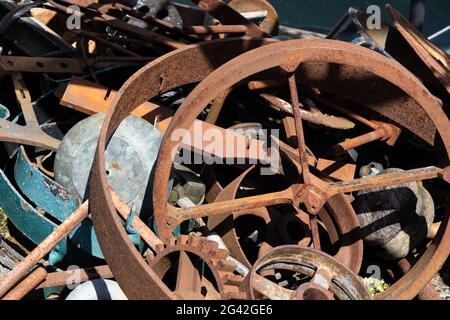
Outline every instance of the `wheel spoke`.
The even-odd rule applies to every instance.
[[[443,176],[443,169],[432,166],[428,167],[398,172],[389,173],[345,181],[334,182],[329,184],[327,194],[330,197],[338,194],[347,193],[377,188],[388,187],[388,186],[415,182],[437,178]]]
[[[271,300],[291,300],[295,293],[296,292],[282,287],[258,274],[254,274],[254,278],[252,282],[253,289]]]
[[[320,266],[319,266],[316,270],[312,279],[311,282],[315,284],[319,285],[328,290],[331,282],[333,278],[333,276],[327,268]]]
[[[206,204],[185,209],[186,208],[176,208],[169,205],[169,214],[174,222],[179,224],[183,221],[190,219],[201,218],[211,216],[218,216],[232,213],[236,211],[249,210],[264,207],[282,204],[288,204],[292,203],[293,196],[291,188],[289,188],[283,191],[248,197]]]
[[[319,235],[318,222],[317,215],[310,215],[310,223],[311,235],[313,242],[314,249],[321,250],[320,238]]]
[[[338,144],[334,145],[331,149],[339,154],[349,150],[354,149],[363,145],[379,140],[385,136],[385,135],[384,131],[380,128],[368,133],[359,136],[354,138],[348,139]]]
[[[311,179],[309,171],[309,167],[307,157],[307,153],[302,122],[300,105],[298,97],[296,78],[295,71],[289,77],[289,86],[291,98],[292,108],[293,113],[295,121],[295,127],[297,136],[299,157],[302,170],[303,182],[308,185],[311,184]]]
[[[180,292],[188,292],[201,293],[201,279],[198,271],[190,259],[188,255],[185,251],[181,251],[179,256],[179,260],[177,274],[176,287],[175,291]]]

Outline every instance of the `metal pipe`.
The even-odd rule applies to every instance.
[[[89,212],[88,207],[88,201],[86,201],[76,210],[60,225],[35,248],[29,253],[27,257],[15,266],[15,268],[9,272],[6,276],[0,283],[0,297],[4,296],[19,280],[27,274],[27,272],[43,258],[81,222],[87,217]]]
[[[211,25],[207,26],[188,26],[183,28],[183,31],[189,34],[202,34],[200,35],[209,34],[213,34],[236,33],[245,33],[248,31],[248,27],[244,25]]]
[[[42,282],[44,281],[47,275],[47,271],[42,267],[38,267],[29,275],[23,280],[14,288],[3,297],[2,300],[20,300]]]

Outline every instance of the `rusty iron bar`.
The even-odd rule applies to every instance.
[[[361,146],[374,141],[380,140],[386,137],[387,133],[385,129],[383,128],[377,128],[377,129],[371,132],[354,138],[348,139],[332,147],[333,151],[337,151],[338,153],[342,153]]]
[[[346,140],[331,147],[332,150],[339,154],[361,146],[378,140],[384,141],[390,146],[394,145],[398,138],[401,132],[399,128],[387,123],[383,123],[378,126],[374,131],[352,138]]]
[[[44,281],[37,286],[36,289],[41,289],[51,287],[66,286],[71,281],[75,279],[80,283],[95,279],[104,279],[113,278],[113,274],[107,265],[99,266],[87,268],[71,269],[71,270],[48,273]],[[76,275],[76,278],[73,276]]]
[[[195,43],[199,41],[200,39],[191,36],[187,34],[181,29],[175,25],[167,21],[159,19],[148,14],[145,14],[139,11],[133,9],[123,4],[119,3],[114,3],[110,4],[106,3],[98,9],[102,11],[106,9],[105,13],[108,13],[109,7],[115,9],[119,9],[131,16],[143,20],[143,21],[161,29],[169,33],[180,37],[190,42]]]
[[[299,157],[302,171],[301,175],[303,179],[303,183],[306,185],[311,185],[311,179],[308,161],[307,160],[307,155],[305,138],[301,116],[301,108],[298,96],[297,82],[296,79],[295,70],[293,70],[291,75],[289,75],[289,87],[291,98],[292,109],[295,122],[295,129],[297,137],[298,149]]]
[[[345,130],[352,129],[355,125],[354,123],[344,118],[331,116],[317,112],[307,111],[300,103],[301,107],[301,117],[302,119],[315,124],[321,125],[332,128]],[[275,110],[292,115],[293,113],[292,105],[286,101],[274,95],[267,93],[260,93],[259,96],[266,101]]]
[[[291,72],[288,80],[293,114],[295,123],[294,124],[296,134],[297,138],[298,148],[299,157],[302,171],[301,170],[302,183],[307,186],[312,185],[312,180],[307,159],[307,155],[306,144],[302,121],[301,114],[301,105],[299,101],[298,94],[296,75],[295,70],[287,70]],[[313,243],[315,249],[320,250],[321,246],[319,235],[318,222],[316,212],[310,212],[310,223],[311,235]]]
[[[141,57],[141,56],[127,49],[126,49],[120,45],[115,43],[113,43],[101,37],[100,34],[94,32],[83,30],[73,30],[76,35],[85,37],[112,49],[115,51],[120,53],[126,56],[133,57]]]
[[[211,105],[210,110],[205,120],[205,122],[213,124],[215,124],[217,120],[225,102],[227,98],[231,92],[231,90],[227,90],[217,97]]]
[[[44,281],[48,274],[44,267],[38,267],[14,288],[5,295],[1,300],[20,300],[39,285],[40,283]]]
[[[91,17],[83,12],[75,11],[73,14],[81,17],[90,19],[93,21],[101,23],[126,33],[130,34],[139,39],[157,43],[171,49],[177,49],[186,46],[186,45],[152,31],[140,28],[119,20],[105,13],[100,13],[96,11],[90,10],[88,12],[95,14]],[[56,2],[62,2],[71,5],[76,5],[84,9],[90,9],[87,5],[75,0],[47,0],[54,7],[67,13],[67,7]]]
[[[30,94],[26,87],[20,72],[13,72],[11,74],[15,91],[16,98],[21,108],[26,125],[22,126],[7,120],[0,119],[0,141],[4,141],[29,145],[40,147],[56,151],[60,143],[60,141],[45,133],[40,127],[34,111]]]
[[[248,27],[244,25],[211,25],[207,26],[188,26],[183,28],[183,32],[184,31],[189,34],[198,34],[202,35],[213,34],[240,33],[245,33],[248,31]]]
[[[417,298],[420,300],[441,300],[438,292],[437,291],[434,287],[431,281],[418,293]],[[402,271],[403,273],[407,273],[411,268],[414,263],[417,259],[416,259],[412,257],[407,257],[398,261],[398,265]]]
[[[29,271],[34,266],[43,258],[63,239],[80,223],[88,216],[88,201],[86,201],[76,210],[48,236],[20,262],[10,271],[0,283],[0,297],[4,296],[20,279],[26,275]]]
[[[100,68],[104,68],[114,66],[118,63],[133,65],[147,63],[155,58],[149,57],[98,57],[85,59],[67,58],[35,57],[13,56],[0,56],[0,66],[4,71],[50,73],[83,74],[86,72],[86,67],[93,66]]]
[[[131,222],[131,226],[137,231],[142,238],[152,250],[156,250],[157,246],[163,244],[163,243],[156,235],[138,216],[134,216]],[[127,220],[131,212],[131,210],[114,191],[111,191],[111,195],[116,208],[118,213],[125,220]]]
[[[218,20],[225,25],[244,25],[248,27],[246,34],[250,37],[259,38],[264,37],[268,37],[269,35],[247,19],[237,11],[222,1],[218,0],[191,0],[196,4],[203,10]]]
[[[335,103],[329,100],[324,98],[318,94],[314,94],[311,98],[315,99],[321,103],[349,117],[373,129],[377,129],[378,125],[372,121],[365,118],[353,112],[346,108],[342,107]]]

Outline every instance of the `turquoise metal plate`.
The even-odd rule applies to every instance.
[[[0,192],[1,196],[0,201],[0,206],[14,226],[18,229],[29,239],[34,243],[38,244],[44,240],[50,233],[57,228],[57,225],[39,212],[23,198],[20,194],[10,182],[2,170],[0,170]],[[48,261],[51,265],[60,262],[66,254],[67,248],[67,240],[65,239],[58,243],[50,253]]]
[[[48,177],[32,164],[28,158],[23,147],[21,147],[18,154],[14,170],[15,178],[17,184],[23,194],[36,205],[39,210],[47,213],[60,222],[62,222],[70,216],[78,207],[81,203],[80,199],[75,195]],[[104,258],[99,245],[91,219],[85,219],[82,223],[75,228],[68,236],[69,240],[78,248],[87,253],[95,257],[102,259]],[[142,244],[137,236],[130,231],[130,239],[142,249]],[[46,233],[41,228],[42,224],[36,224],[35,227],[37,233]],[[18,229],[24,232],[19,226]]]

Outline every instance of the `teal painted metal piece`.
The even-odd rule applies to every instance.
[[[38,207],[42,209],[61,222],[68,218],[78,207],[81,204],[77,196],[71,193],[48,177],[43,174],[35,167],[31,164],[26,155],[23,147],[21,147],[18,153],[14,171],[16,183],[22,192]]]
[[[10,114],[10,113],[9,109],[4,106],[5,105],[0,104],[0,119],[8,120],[7,119],[9,118]]]
[[[140,251],[142,251],[145,244],[141,241],[139,233],[136,229],[132,227],[132,223],[134,218],[136,214],[136,208],[137,207],[133,206],[125,224],[125,228],[127,232],[129,237],[133,243],[134,244],[138,246]]]
[[[14,225],[18,229],[30,240],[37,245],[41,242],[52,232],[58,227],[55,223],[48,219],[25,200],[10,182],[2,170],[0,170],[0,206],[9,219]],[[58,243],[50,253],[48,261],[51,264],[55,264],[61,261],[65,255],[67,250],[67,240],[65,239]]]
[[[62,222],[74,212],[80,204],[78,197],[67,190],[42,173],[40,170],[33,166],[26,155],[23,146],[18,153],[17,159],[14,170],[16,182],[22,192],[38,207],[59,221]],[[69,238],[76,247],[93,256],[103,259],[103,255],[97,240],[93,226],[92,221],[85,220],[69,234]]]
[[[18,154],[14,170],[15,178],[17,184],[22,192],[26,196],[40,209],[53,217],[61,223],[70,216],[77,208],[81,203],[78,197],[45,175],[31,163],[26,154],[23,147],[21,147]],[[91,219],[85,219],[82,223],[75,228],[68,236],[69,240],[78,248],[87,253],[97,258],[104,259],[95,232]],[[129,232],[131,241],[142,250],[143,246],[139,236],[136,232]],[[41,224],[37,224],[35,229],[41,229]],[[43,232],[40,230],[36,230],[36,232]]]

